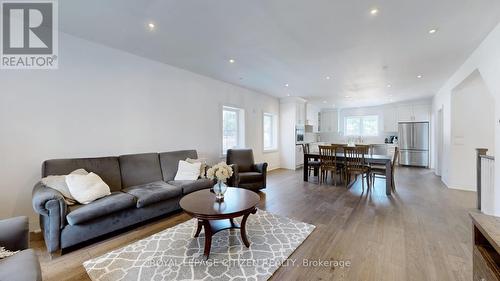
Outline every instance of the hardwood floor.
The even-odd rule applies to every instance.
[[[313,224],[317,227],[305,242],[292,254],[291,259],[296,259],[296,266],[281,267],[270,280],[472,280],[472,252],[471,223],[467,211],[475,207],[475,193],[448,189],[441,182],[430,170],[411,168],[397,168],[396,173],[396,193],[391,197],[385,196],[385,181],[377,179],[374,191],[362,194],[360,179],[347,191],[343,186],[317,185],[314,176],[309,183],[302,182],[302,171],[277,170],[268,174],[268,187],[261,194],[261,208],[276,214]],[[180,213],[68,253],[51,261],[47,256],[42,241],[31,242],[40,256],[44,280],[89,280],[81,262],[133,242],[189,219],[186,214]],[[351,265],[342,267],[329,266],[302,266],[303,260],[346,261]]]

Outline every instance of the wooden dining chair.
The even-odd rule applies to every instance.
[[[376,177],[377,178],[383,178],[387,180],[386,177],[386,167],[381,165],[376,165],[378,166],[373,166],[371,169],[371,174],[372,186],[374,186]],[[395,179],[394,181],[395,173],[395,166],[397,162],[399,155],[399,151],[398,147],[395,147],[393,158],[391,162],[391,188],[394,192],[395,190]]]
[[[361,149],[362,149],[364,155],[367,156],[373,156],[373,152],[374,148],[373,145],[365,144],[356,144],[355,146],[360,148]],[[367,174],[363,174],[362,176],[363,178],[367,178],[368,181],[372,181],[371,180],[370,178],[371,174],[369,171]],[[370,164],[365,162],[365,164],[369,170],[371,169],[371,165]]]
[[[341,167],[338,162],[336,153],[337,149],[335,146],[330,145],[328,146],[319,146],[320,160],[320,174],[321,172],[320,180],[320,184],[327,181],[328,176],[328,172],[330,172],[334,185],[336,185],[336,180],[335,176],[339,170],[341,172]]]
[[[344,150],[345,167],[346,189],[350,182],[351,176],[354,175],[356,180],[357,175],[361,175],[362,187],[364,192],[364,179],[366,178],[368,190],[370,187],[370,182],[368,176],[364,176],[370,173],[370,169],[366,164],[364,156],[365,156],[366,148],[364,147],[349,147],[347,146],[343,148]]]
[[[308,165],[308,176],[310,176],[310,172],[313,171],[318,170],[319,172],[320,166],[320,161],[314,160],[310,160],[305,157],[304,156],[304,161],[307,161]],[[307,144],[302,144],[303,151],[304,155],[310,153],[310,144],[306,143]],[[318,181],[320,184],[320,180],[318,177]]]

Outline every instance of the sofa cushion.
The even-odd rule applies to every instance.
[[[240,183],[246,183],[263,181],[263,175],[262,173],[254,172],[241,172],[238,174],[240,181]]]
[[[214,183],[214,181],[209,179],[199,179],[197,180],[193,180],[169,181],[168,183],[175,186],[182,188],[182,192],[184,195],[199,190],[213,187]]]
[[[120,166],[122,179],[122,184],[123,188],[145,184],[162,180],[162,174],[160,166],[159,158],[157,153],[148,153],[144,154],[139,154],[123,155],[119,157]]]
[[[86,205],[77,205],[69,207],[69,213],[66,217],[69,224],[72,225],[80,224],[96,218],[108,215],[114,212],[121,211],[121,210],[134,207],[136,204],[136,198],[129,194],[121,192],[114,192],[108,196],[101,198]]]
[[[119,191],[122,187],[120,165],[117,157],[101,157],[99,158],[89,158],[67,159],[48,160],[43,163],[42,168],[42,177],[46,177],[50,175],[66,175],[78,169],[84,169],[88,172],[93,172],[101,177],[109,186],[112,191]]]
[[[164,152],[159,154],[160,164],[161,162],[161,168],[163,176],[163,180],[166,182],[173,180],[177,172],[178,168],[178,164],[181,159],[185,161],[188,157],[194,159],[198,158],[196,150],[182,150],[180,151]]]
[[[33,249],[26,249],[10,257],[0,260],[0,280],[19,281],[41,281],[42,279],[40,264],[39,265],[38,259]]]
[[[162,201],[176,197],[180,197],[182,194],[182,188],[168,184],[162,181],[158,181],[140,185],[134,186],[126,188],[123,191],[137,198],[136,207],[139,208],[158,202]]]

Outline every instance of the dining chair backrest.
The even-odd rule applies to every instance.
[[[303,153],[305,154],[309,154],[310,152],[310,145],[307,143],[303,144],[302,143]]]
[[[344,149],[344,153],[345,163],[346,167],[352,169],[363,169],[365,166],[365,157],[364,159],[366,148],[364,147],[358,147],[360,146],[352,147],[346,146],[342,149]]]
[[[394,171],[395,165],[398,159],[399,155],[399,151],[398,147],[395,147],[394,152],[393,159],[391,165],[391,169],[394,174]]]
[[[332,144],[330,145],[336,148],[336,152],[338,153],[342,153],[343,151],[343,147],[347,145],[345,144]]]
[[[320,162],[323,167],[335,167],[337,163],[336,148],[335,146],[329,145],[325,146],[321,145],[319,147],[320,158]]]
[[[373,154],[373,146],[371,145],[357,144],[354,146],[359,147],[363,149],[363,153],[366,155],[368,155],[372,156]]]

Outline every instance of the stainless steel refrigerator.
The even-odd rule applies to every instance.
[[[399,124],[399,129],[398,144],[400,152],[400,165],[427,167],[429,166],[429,122],[403,122]]]

